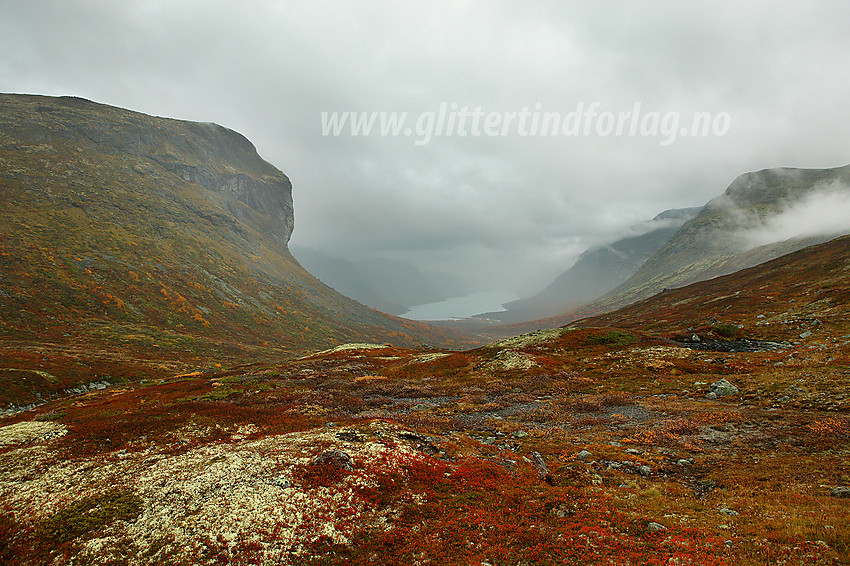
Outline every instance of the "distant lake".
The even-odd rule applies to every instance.
[[[507,292],[477,292],[465,296],[450,298],[439,302],[413,306],[401,316],[409,319],[422,321],[433,320],[440,320],[461,319],[488,312],[500,312],[505,310],[501,304],[519,299],[517,295]]]

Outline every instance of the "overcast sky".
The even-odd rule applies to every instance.
[[[292,245],[314,247],[334,255],[406,258],[422,268],[454,271],[482,289],[533,292],[546,285],[587,246],[620,236],[631,226],[666,209],[700,205],[722,192],[740,172],[780,166],[831,167],[850,164],[850,3],[845,1],[591,2],[417,2],[160,1],[0,0],[0,91],[78,96],[156,115],[219,123],[247,135],[263,156],[293,179],[296,222]],[[408,112],[411,127],[422,113],[437,112],[442,103],[498,114],[523,110],[567,113],[598,102],[597,112],[629,112],[638,102],[644,114],[679,112],[684,127],[695,110],[729,118],[724,136],[600,135],[593,124],[589,135],[523,135],[514,127],[502,135],[435,136],[425,145],[420,136],[322,136],[321,112],[367,111]]]

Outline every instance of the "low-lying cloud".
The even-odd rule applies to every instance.
[[[747,249],[792,239],[801,239],[815,237],[835,236],[850,233],[850,186],[839,182],[834,182],[789,205],[779,213],[764,220],[759,226],[738,234],[745,243]]]
[[[262,156],[292,178],[296,221],[293,243],[349,259],[376,257],[405,260],[424,270],[453,272],[478,289],[510,290],[519,294],[534,293],[571,265],[583,250],[641,232],[629,228],[667,208],[705,204],[742,172],[781,166],[820,168],[846,164],[850,137],[850,75],[843,72],[850,47],[850,3],[761,0],[702,3],[653,1],[611,3],[548,0],[527,5],[503,0],[404,2],[377,0],[366,2],[255,0],[249,8],[233,2],[65,0],[51,3],[0,0],[0,91],[77,96],[157,115],[222,124],[249,137]],[[411,113],[396,135],[322,135],[322,112]],[[458,131],[462,108],[482,109],[480,136]],[[452,135],[437,126],[443,102],[459,111]],[[497,136],[487,136],[487,117],[494,113],[499,125]],[[546,122],[550,133],[558,121],[560,135],[542,135]],[[689,118],[706,111],[712,119],[698,122]]]

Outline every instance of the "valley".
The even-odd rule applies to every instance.
[[[473,350],[415,349],[368,343],[346,345],[284,361],[217,368],[160,377],[72,396],[6,419],[0,429],[3,558],[9,564],[28,564],[32,555],[52,560],[63,555],[90,563],[194,563],[367,564],[379,557],[388,564],[504,563],[663,564],[839,564],[850,558],[848,502],[850,426],[847,289],[849,238],[844,237],[735,274],[658,295],[626,309],[561,328],[510,338]],[[695,334],[706,343],[769,339],[774,345],[759,352],[696,348]]]
[[[0,193],[5,212],[0,222],[0,562],[14,566],[49,564],[137,565],[143,564],[442,564],[827,565],[850,563],[850,236],[793,238],[739,256],[684,237],[692,230],[732,230],[716,205],[678,215],[676,228],[586,254],[586,265],[605,266],[607,298],[562,311],[535,303],[527,308],[552,317],[476,328],[467,320],[443,327],[385,314],[342,295],[307,272],[287,249],[295,218],[287,176],[260,158],[249,140],[222,126],[158,118],[75,98],[2,95],[0,99]],[[848,174],[847,169],[758,172],[733,183],[725,198],[759,201],[762,191],[804,193]],[[783,209],[770,197],[757,210]]]

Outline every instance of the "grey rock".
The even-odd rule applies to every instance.
[[[325,452],[315,458],[311,463],[312,466],[326,465],[336,467],[343,470],[349,471],[353,471],[353,464],[350,454],[338,449],[334,449]]]
[[[846,486],[839,486],[831,489],[831,496],[839,498],[850,498],[850,487]]]
[[[705,397],[710,400],[714,400],[717,398],[717,394],[713,392],[708,392]]]
[[[691,337],[691,342],[697,343],[701,342],[701,339],[699,335],[697,334],[693,334]]]
[[[544,460],[542,456],[539,452],[536,451],[532,453],[532,457],[533,463],[537,471],[538,478],[547,482],[551,484],[553,479]]]
[[[283,478],[274,478],[267,482],[270,485],[278,487],[282,489],[286,489],[291,487],[291,483],[289,479]]]
[[[739,514],[737,511],[724,507],[719,510],[719,513],[728,516],[738,516]]]
[[[638,468],[638,470],[639,474],[644,477],[648,477],[651,473],[651,469],[648,465],[643,465]]]
[[[565,504],[562,504],[557,507],[552,509],[550,512],[553,515],[560,518],[564,518],[573,516],[576,512],[574,508],[569,506]]]
[[[525,432],[520,430],[520,431],[515,432],[513,436],[516,438],[523,438],[528,436],[529,435]]]
[[[807,330],[808,331],[805,331],[798,336],[802,339],[804,339],[810,337],[812,334],[812,332]]]
[[[677,462],[678,465],[683,466],[688,466],[692,464],[692,463],[690,460],[686,459],[679,459]]]
[[[634,455],[640,455],[642,452],[640,450],[632,448],[629,448],[625,450],[626,453]]]
[[[721,379],[712,383],[709,389],[709,394],[714,393],[718,397],[729,395],[737,394],[739,391],[737,387],[725,379]]]
[[[575,455],[578,460],[585,461],[591,457],[592,453],[586,450],[582,450]]]
[[[655,522],[651,522],[647,524],[646,530],[651,533],[655,533],[661,531],[666,530],[665,526],[659,523]]]

